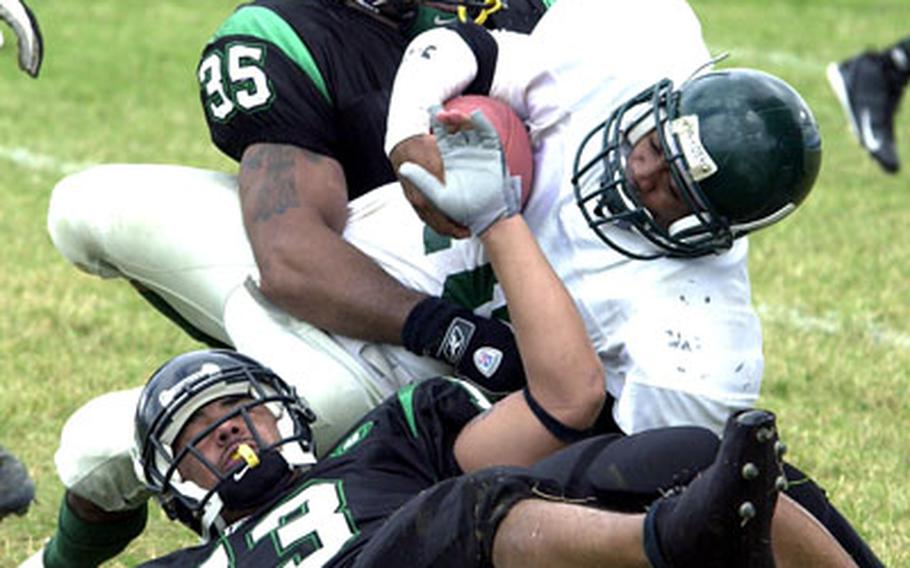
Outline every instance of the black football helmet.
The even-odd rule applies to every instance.
[[[455,7],[457,15],[462,22],[472,21],[482,25],[490,15],[504,8],[503,0],[432,0],[432,4]],[[356,4],[374,13],[379,14],[398,22],[408,22],[414,19],[418,6],[427,2],[423,0],[353,0]]]
[[[783,80],[758,70],[730,69],[699,74],[676,88],[669,79],[662,80],[626,102],[586,136],[576,155],[572,178],[576,200],[589,226],[610,246],[631,258],[692,257],[721,252],[731,247],[735,238],[774,223],[789,214],[806,198],[818,174],[821,161],[821,138],[815,119],[802,97]],[[644,207],[632,183],[627,178],[627,157],[635,143],[654,128],[675,184],[692,213],[665,228],[656,223],[651,212]],[[613,225],[633,229],[657,247],[630,248],[628,240],[605,228]]]
[[[241,511],[254,508],[272,499],[293,478],[292,471],[312,465],[315,461],[310,425],[315,419],[314,414],[287,383],[255,360],[235,352],[224,350],[202,350],[182,354],[170,360],[153,373],[140,396],[135,418],[134,464],[138,477],[156,496],[169,516],[182,522],[208,539],[214,531],[223,531],[225,524],[222,514],[225,510]],[[227,471],[221,471],[196,449],[196,445],[220,425],[241,415],[259,451]],[[190,440],[179,452],[175,452],[174,442],[194,413],[207,404],[224,397],[235,397],[241,402]],[[191,455],[208,469],[218,481],[214,488],[206,489],[193,481],[182,477],[178,467],[182,460]],[[274,444],[265,444],[248,413],[257,406],[265,406],[276,419],[279,438]]]

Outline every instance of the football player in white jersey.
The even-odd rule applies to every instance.
[[[450,176],[450,165],[439,159],[435,139],[426,134],[430,116],[442,101],[463,92],[488,94],[507,102],[525,118],[535,144],[535,177],[530,200],[523,213],[549,260],[574,297],[606,372],[606,388],[615,399],[611,415],[625,433],[673,424],[696,423],[716,428],[716,420],[742,405],[752,407],[758,395],[762,369],[761,336],[758,320],[751,306],[744,235],[779,221],[806,199],[820,168],[821,139],[810,109],[794,89],[771,75],[748,69],[712,71],[696,18],[683,2],[604,3],[597,0],[576,0],[557,4],[529,37],[465,27],[429,32],[413,40],[400,67],[390,105],[386,146],[415,210],[441,234],[461,235],[466,229],[431,205],[478,183],[471,175]],[[786,491],[826,526],[859,566],[882,566],[880,561],[813,482],[789,463],[784,466],[793,485]],[[657,45],[642,42],[635,25],[602,27],[604,21],[645,22]],[[604,61],[604,54],[631,52],[628,56]]]
[[[751,303],[745,233],[775,222],[796,208],[810,191],[820,166],[821,140],[809,107],[793,89],[775,77],[752,70],[710,71],[711,61],[696,17],[685,3],[672,1],[606,3],[582,0],[555,5],[530,36],[498,32],[491,34],[474,27],[435,30],[418,37],[408,48],[391,99],[386,145],[395,165],[420,159],[434,142],[428,133],[429,107],[462,92],[487,94],[506,101],[526,120],[535,148],[535,179],[525,215],[548,257],[578,303],[606,368],[606,388],[616,400],[612,416],[627,434],[663,425],[693,423],[719,429],[728,413],[752,406],[758,398],[763,366],[760,325]],[[452,225],[429,214],[423,214],[439,232],[457,234]],[[629,22],[646,22],[651,42],[641,39],[641,28]],[[603,31],[604,21],[625,22]]]
[[[523,213],[545,253],[575,299],[606,370],[606,389],[615,399],[613,420],[627,433],[673,424],[696,423],[716,429],[718,420],[741,406],[751,407],[758,397],[762,371],[761,332],[750,298],[746,234],[779,221],[804,202],[820,170],[821,139],[810,109],[793,88],[769,74],[747,69],[713,70],[695,15],[682,1],[606,3],[592,0],[558,3],[529,37],[465,27],[430,31],[412,41],[397,75],[390,106],[386,145],[412,206],[438,233],[459,236],[465,231],[456,218],[443,217],[433,205],[472,186],[472,176],[449,176],[449,165],[439,158],[434,138],[426,133],[429,119],[444,100],[461,93],[486,94],[508,102],[526,120],[535,146],[535,178],[529,203]],[[882,566],[871,550],[809,482],[815,497],[790,491],[835,533],[859,566]],[[640,27],[619,24],[603,31],[603,21],[646,22],[653,45],[641,39]],[[806,477],[790,467],[790,480]],[[604,54],[630,53],[606,61]]]

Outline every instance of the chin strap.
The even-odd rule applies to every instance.
[[[222,480],[205,505],[200,522],[203,541],[209,541],[215,536],[223,533],[227,526],[223,516],[226,511],[235,512],[253,511],[277,497],[287,486],[289,481],[293,479],[294,470],[278,451],[271,450],[259,455],[259,463],[255,466],[245,464],[230,473]]]
[[[226,527],[226,524],[221,516],[224,507],[219,495],[215,492],[205,507],[203,515],[200,521],[201,535],[203,542],[208,542],[215,536],[223,534]]]
[[[268,501],[284,488],[292,473],[292,469],[288,463],[278,451],[267,451],[259,456],[259,464],[253,468],[246,464],[229,475],[221,482],[217,492],[223,502],[225,510],[240,511],[254,508]]]

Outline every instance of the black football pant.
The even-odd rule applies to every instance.
[[[529,498],[550,498],[556,500],[587,500],[598,507],[621,512],[640,513],[665,491],[688,484],[698,472],[712,464],[720,442],[713,433],[698,427],[677,427],[652,430],[633,435],[605,434],[579,442],[542,461],[531,469],[497,467],[443,481],[412,499],[391,517],[360,554],[355,566],[389,568],[394,566],[463,568],[491,566],[492,545],[496,529],[515,502]],[[823,490],[792,465],[784,464],[790,484],[786,494],[798,502],[822,523],[862,568],[883,567],[881,562],[847,521],[828,500]]]
[[[559,500],[589,491],[606,508],[642,512],[644,505],[656,499],[657,489],[685,483],[698,471],[713,462],[718,445],[717,437],[709,431],[698,428],[667,428],[629,436],[607,434],[578,443],[531,469],[500,467],[487,469],[441,482],[412,499],[392,516],[366,546],[355,563],[356,567],[387,568],[406,566],[416,568],[459,568],[492,566],[491,559],[493,540],[497,527],[513,505],[524,498],[546,498]],[[572,484],[570,495],[562,485],[563,481]]]

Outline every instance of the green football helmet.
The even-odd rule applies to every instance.
[[[758,70],[730,69],[699,74],[677,88],[665,78],[623,104],[585,137],[576,155],[572,177],[576,200],[589,226],[611,247],[632,258],[696,257],[729,249],[736,238],[779,221],[804,201],[815,181],[821,164],[821,137],[812,112],[800,95],[783,80]],[[674,183],[692,213],[663,228],[643,204],[627,172],[627,157],[635,143],[655,128]],[[610,226],[632,229],[656,246],[630,247],[626,238],[617,239]]]

